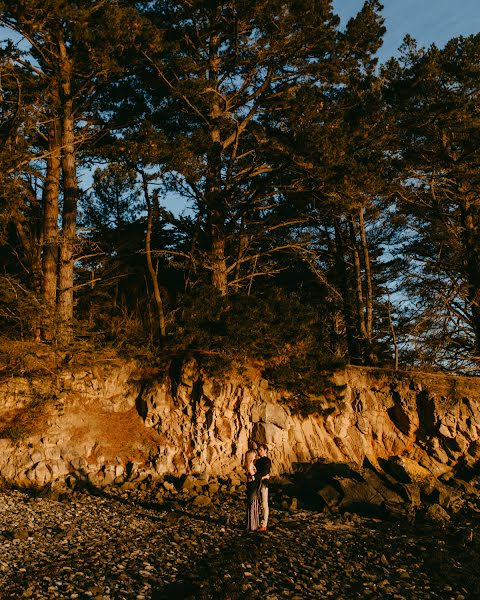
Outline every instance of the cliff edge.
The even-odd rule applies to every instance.
[[[400,372],[354,367],[322,374],[325,379],[324,393],[309,399],[309,415],[299,410],[292,394],[274,388],[253,369],[242,375],[231,373],[220,379],[205,375],[194,359],[185,360],[167,373],[141,366],[138,362],[115,358],[103,361],[50,365],[47,354],[31,371],[20,374],[4,372],[0,383],[0,476],[15,485],[41,487],[55,482],[82,481],[100,487],[115,483],[168,476],[194,475],[228,477],[241,471],[242,458],[251,442],[267,442],[276,474],[287,473],[301,465],[315,462],[372,466],[376,470],[404,472],[410,480],[447,477],[459,469],[474,468],[480,456],[480,379],[414,372]]]

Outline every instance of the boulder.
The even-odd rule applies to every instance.
[[[210,505],[212,501],[210,497],[206,495],[201,494],[201,495],[196,496],[193,501],[194,506],[204,507]]]
[[[424,518],[428,521],[445,526],[451,520],[450,516],[443,507],[438,504],[432,504],[427,507],[424,514]]]
[[[405,456],[391,456],[387,461],[383,461],[382,466],[384,470],[392,475],[402,483],[411,483],[417,481],[424,481],[432,478],[432,473],[427,469],[418,464],[417,462]]]
[[[338,508],[342,499],[343,495],[341,491],[332,485],[325,485],[322,489],[318,490],[317,494],[323,501],[329,510],[333,510]]]

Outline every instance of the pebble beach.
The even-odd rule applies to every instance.
[[[245,532],[243,495],[219,494],[212,503],[204,507],[172,498],[157,504],[144,492],[114,490],[96,493],[78,492],[60,500],[6,489],[0,493],[0,598],[64,599],[210,599],[278,599],[333,598],[347,600],[358,598],[419,599],[473,599],[479,597],[478,551],[476,514],[459,516],[456,522],[440,527],[362,517],[354,514],[328,515],[307,509],[283,510],[273,499],[269,529],[266,534]]]

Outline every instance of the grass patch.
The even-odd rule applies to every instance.
[[[5,422],[0,424],[0,439],[7,439],[14,443],[18,443],[34,433],[39,423],[45,414],[46,398],[39,397],[34,399],[23,408],[11,415]]]

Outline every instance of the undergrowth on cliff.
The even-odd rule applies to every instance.
[[[0,439],[7,439],[14,443],[18,443],[33,433],[36,429],[45,413],[47,398],[42,396],[37,396],[24,407],[10,416],[4,423],[0,423]]]
[[[295,293],[286,293],[276,288],[264,288],[262,293],[253,298],[244,293],[224,297],[212,289],[203,289],[182,298],[182,309],[176,316],[178,326],[175,338],[167,341],[164,349],[167,354],[189,353],[196,356],[203,368],[213,376],[250,361],[261,362],[282,384],[294,379],[293,372],[297,373],[296,383],[318,368],[318,363],[329,363],[333,357],[325,350],[326,326],[319,311],[312,305],[307,304]]]
[[[270,365],[264,369],[264,375],[272,385],[278,389],[288,391],[285,401],[293,412],[297,412],[305,415],[319,412],[319,407],[317,397],[323,394],[330,394],[334,391],[330,375],[332,371],[346,367],[346,360],[333,360],[327,356],[317,347],[308,352],[293,354],[280,363]]]
[[[112,362],[117,359],[136,360],[142,369],[154,369],[154,378],[170,373],[172,366],[193,356],[204,374],[212,378],[223,378],[232,371],[241,376],[252,365],[277,388],[286,390],[302,411],[309,411],[309,397],[322,393],[325,385],[319,372],[344,366],[345,362],[333,360],[330,325],[313,299],[302,296],[302,291],[286,291],[274,286],[263,285],[254,297],[245,292],[223,296],[212,288],[202,287],[179,296],[175,316],[175,329],[169,332],[161,344],[141,337],[129,336],[115,346],[101,343],[101,337],[86,340],[78,339],[67,348],[58,349],[52,345],[31,343],[27,349],[16,349],[0,355],[0,372],[2,359],[5,374],[22,376],[26,373],[39,371],[50,372],[55,376],[64,369],[91,368],[93,355],[95,364]]]

